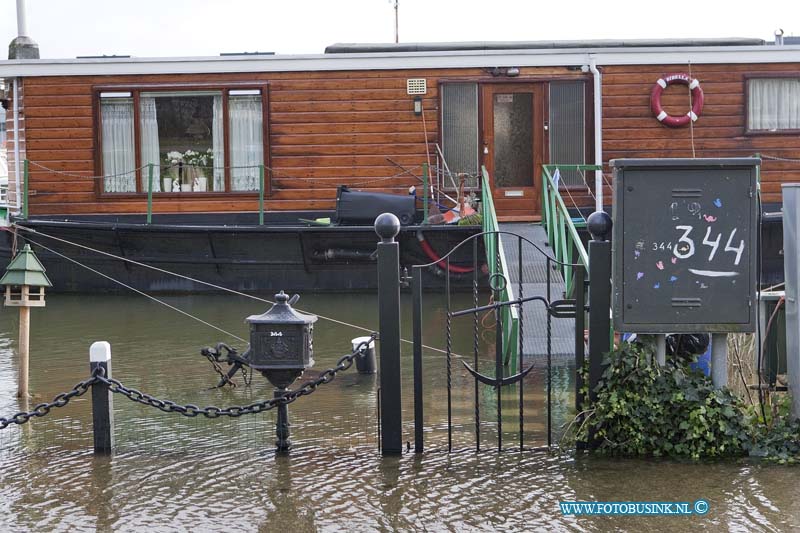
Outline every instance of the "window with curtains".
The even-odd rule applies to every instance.
[[[800,78],[782,77],[780,78],[752,78],[747,80],[747,130],[753,132],[777,132],[789,130],[800,130]]]
[[[236,191],[257,191],[260,186],[260,166],[264,164],[264,109],[261,89],[217,89],[213,90],[154,90],[101,92],[99,109],[102,155],[103,191],[109,193],[147,193],[152,184],[152,192],[193,193]]]

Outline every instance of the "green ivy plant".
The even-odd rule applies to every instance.
[[[601,453],[628,456],[657,456],[684,457],[693,459],[749,455],[771,458],[783,462],[793,462],[800,454],[800,424],[789,421],[787,408],[771,410],[770,420],[762,420],[752,408],[726,388],[715,389],[707,377],[689,367],[689,361],[671,359],[664,368],[654,363],[654,346],[649,343],[638,344],[622,343],[605,358],[605,370],[596,389],[598,399],[571,424],[575,440],[595,443],[595,450]]]
[[[800,462],[800,420],[791,420],[789,414],[791,406],[790,397],[786,395],[772,395],[767,397],[771,407],[766,413],[766,420],[761,416],[760,410],[750,405],[748,410],[751,426],[752,440],[748,448],[749,455],[775,461],[782,464],[792,464]]]

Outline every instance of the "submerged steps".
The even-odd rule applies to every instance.
[[[520,252],[519,239],[513,235],[501,234],[501,239],[504,255],[515,297],[519,296],[521,281],[522,297],[537,296],[547,297],[548,275],[547,254],[551,256],[552,252],[548,245],[546,232],[540,225],[531,223],[500,223],[499,230],[519,235],[537,245],[539,249],[522,240],[522,269],[519,264]],[[523,359],[545,362],[547,351],[547,315],[543,302],[531,301],[523,304],[522,322],[523,346]],[[551,318],[551,355],[554,363],[562,364],[574,361],[575,347],[575,324],[572,318]],[[550,301],[562,299],[566,288],[560,270],[551,268],[549,273]]]

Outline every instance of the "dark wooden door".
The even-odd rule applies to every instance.
[[[501,83],[482,85],[483,126],[482,131],[482,161],[489,172],[495,205],[499,218],[507,220],[532,220],[540,216],[541,206],[540,185],[537,180],[544,158],[544,89],[541,83]]]

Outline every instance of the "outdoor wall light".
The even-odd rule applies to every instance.
[[[519,76],[521,70],[517,67],[509,67],[506,71],[506,76],[511,77],[515,77]]]
[[[422,104],[422,100],[421,96],[416,96],[414,99],[414,114],[419,117],[422,113],[423,109]]]

